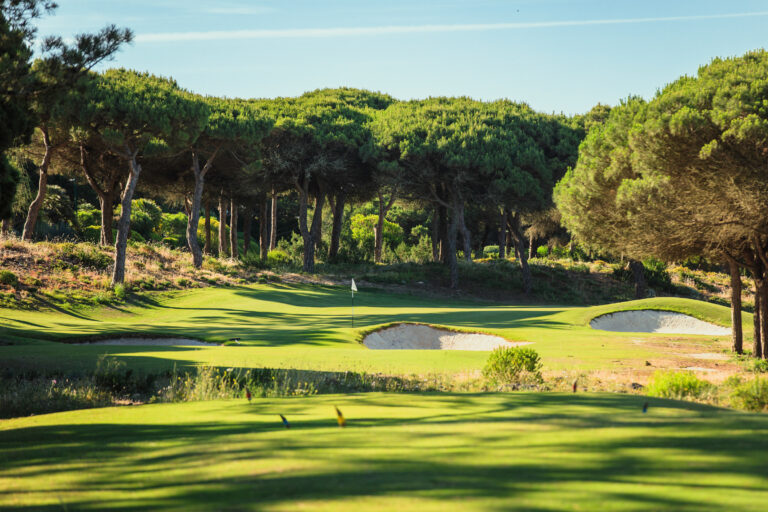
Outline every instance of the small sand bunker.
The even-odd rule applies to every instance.
[[[636,310],[619,312],[600,316],[589,322],[592,328],[600,330],[622,332],[637,332],[679,334],[726,335],[731,334],[731,329],[715,325],[684,314],[666,311],[652,310]]]
[[[101,345],[124,346],[213,346],[220,346],[215,343],[208,343],[193,339],[179,338],[138,338],[122,337],[95,341],[91,342],[75,343],[77,345]]]
[[[527,342],[511,342],[501,337],[483,334],[455,332],[433,328],[425,325],[400,324],[367,335],[362,342],[367,348],[378,350],[455,350],[480,351],[489,351],[499,347],[510,347],[530,344]]]

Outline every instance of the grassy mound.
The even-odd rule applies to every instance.
[[[7,510],[284,510],[446,510],[460,505],[463,510],[601,510],[608,504],[615,510],[761,510],[768,497],[768,473],[762,455],[768,447],[768,416],[745,414],[674,401],[622,395],[516,393],[512,394],[410,395],[375,394],[322,396],[305,398],[219,401],[68,412],[0,422],[0,508]],[[343,430],[336,425],[334,406],[338,406],[348,421]],[[286,416],[292,429],[283,428],[278,413]],[[640,411],[646,400],[650,406],[646,415]]]

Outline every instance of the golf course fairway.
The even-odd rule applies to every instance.
[[[499,335],[513,341],[528,342],[540,354],[547,370],[643,369],[648,360],[680,358],[678,368],[696,363],[684,360],[687,353],[727,351],[728,337],[609,332],[592,329],[588,321],[601,314],[630,309],[661,309],[688,314],[719,325],[730,326],[729,310],[722,306],[681,298],[658,298],[592,307],[521,305],[502,305],[465,300],[428,298],[384,292],[380,290],[363,290],[356,296],[354,329],[352,325],[349,290],[337,287],[271,284],[234,287],[203,288],[119,306],[55,311],[0,310],[0,339],[12,344],[0,347],[0,360],[15,367],[70,369],[92,369],[98,357],[106,353],[125,360],[133,369],[154,369],[178,365],[211,365],[223,367],[254,367],[291,368],[318,371],[352,371],[395,374],[456,373],[481,369],[488,352],[399,350],[370,350],[359,343],[362,331],[373,326],[398,322],[419,322]],[[184,337],[225,344],[229,346],[201,347],[72,345],[50,341],[69,341],[127,335]],[[751,325],[752,316],[744,313],[744,325]],[[239,338],[239,345],[227,340]]]
[[[768,416],[742,413],[684,402],[614,394],[518,393],[482,394],[391,394],[329,395],[299,398],[218,401],[85,410],[0,421],[0,509],[7,510],[382,510],[448,510],[460,504],[462,510],[763,510],[768,499],[768,468],[763,457],[768,447]],[[337,427],[334,406],[344,412],[348,426]],[[284,414],[292,426],[285,430],[277,414]],[[648,413],[641,411],[648,400]]]

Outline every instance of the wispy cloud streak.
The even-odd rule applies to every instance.
[[[212,31],[155,33],[137,34],[136,42],[147,43],[264,39],[293,38],[324,38],[438,33],[457,32],[473,32],[571,27],[669,22],[678,22],[741,18],[761,16],[768,16],[768,11],[758,12],[684,16],[589,20],[580,20],[533,22],[481,24],[454,24],[432,25],[324,28]]]

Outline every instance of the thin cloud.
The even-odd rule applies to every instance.
[[[276,9],[271,7],[217,7],[215,8],[208,8],[203,11],[210,14],[233,15],[258,15],[276,12]]]
[[[617,19],[534,22],[481,24],[428,25],[331,28],[212,31],[137,34],[136,42],[147,43],[204,41],[291,38],[323,38],[431,33],[492,31],[606,25],[635,24],[663,22],[676,22],[768,16],[768,11],[759,12],[665,17]]]

